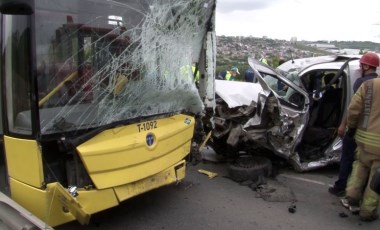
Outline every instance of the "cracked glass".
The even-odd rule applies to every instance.
[[[145,117],[185,112],[196,114],[202,112],[203,106],[192,72],[192,64],[198,61],[212,11],[213,0],[152,0],[120,1],[78,0],[67,1],[51,0],[36,1],[35,22],[37,79],[38,85],[38,100],[41,134],[47,134],[92,128]],[[28,111],[20,111],[16,118],[16,126],[23,128],[31,122],[26,121]]]

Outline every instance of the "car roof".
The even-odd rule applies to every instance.
[[[276,68],[282,72],[288,73],[294,71],[301,71],[306,68],[312,65],[322,63],[330,63],[337,62],[342,63],[339,65],[343,65],[341,64],[344,63],[339,61],[344,61],[353,58],[359,58],[362,56],[360,55],[331,55],[327,56],[320,56],[307,58],[303,58],[291,60],[289,60]]]
[[[300,72],[301,76],[303,71],[304,72],[306,69],[307,71],[314,70],[322,70],[320,69],[327,70],[339,70],[342,66],[344,63],[344,61],[340,61],[336,62],[333,62],[319,63],[308,66]],[[351,63],[350,64],[351,66]]]
[[[322,63],[315,64],[307,67],[300,72],[299,73],[299,77],[301,77],[307,72],[309,72],[315,70],[338,70],[341,68],[345,61],[341,59],[341,61]],[[349,62],[348,67],[349,74],[352,84],[356,81],[356,79],[360,78],[362,73],[360,67],[359,59],[355,60],[353,60]],[[377,68],[376,72],[380,77],[380,68]]]

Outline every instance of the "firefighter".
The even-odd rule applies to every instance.
[[[380,168],[380,106],[380,78],[364,81],[353,97],[349,106],[347,119],[348,133],[350,136],[354,136],[357,144],[356,154],[356,158],[353,164],[352,172],[347,185],[346,193],[350,209],[353,213],[359,211],[359,216],[362,221],[372,221],[378,219],[377,209],[379,202],[379,195],[372,190],[367,182],[371,180],[377,168]],[[379,56],[374,53],[367,53],[365,62],[361,62],[361,67],[364,72],[375,71],[379,64]]]
[[[344,118],[341,123],[337,131],[339,136],[343,138],[342,143],[342,152],[340,162],[339,172],[338,176],[338,180],[335,181],[334,186],[330,187],[328,190],[330,193],[339,197],[344,197],[340,199],[344,207],[348,207],[347,199],[345,199],[345,193],[347,182],[352,170],[352,166],[354,161],[355,155],[356,143],[354,138],[347,135],[345,135],[346,127],[346,118]],[[362,73],[362,77],[357,79],[353,85],[353,92],[355,93],[361,85],[364,82],[368,80],[373,79],[377,77],[376,69],[378,61],[376,61],[377,55],[369,52],[363,55],[359,61],[361,65],[367,65],[375,67],[373,68],[361,68]]]

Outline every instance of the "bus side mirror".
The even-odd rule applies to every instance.
[[[376,193],[380,194],[380,168],[378,169],[377,169],[370,183],[370,188],[376,192]]]

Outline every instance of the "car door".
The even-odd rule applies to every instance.
[[[299,171],[307,171],[325,166],[334,163],[339,162],[341,152],[342,142],[341,138],[337,134],[337,130],[339,126],[344,118],[344,114],[350,102],[352,95],[352,85],[354,80],[360,77],[360,68],[357,58],[350,58],[315,64],[308,66],[299,72],[299,77],[302,81],[310,96],[311,102],[309,108],[309,118],[306,124],[307,128],[304,132],[301,143],[297,146],[297,154],[300,160],[297,163]]]
[[[244,127],[249,132],[256,127],[266,127],[266,138],[263,140],[255,140],[270,149],[276,154],[287,159],[294,155],[296,146],[300,141],[309,118],[308,112],[309,108],[309,97],[307,92],[302,88],[300,80],[296,72],[292,72],[286,77],[282,75],[271,67],[249,57],[248,61],[253,70],[257,80],[264,89],[258,94],[257,111],[256,115],[247,122]]]

